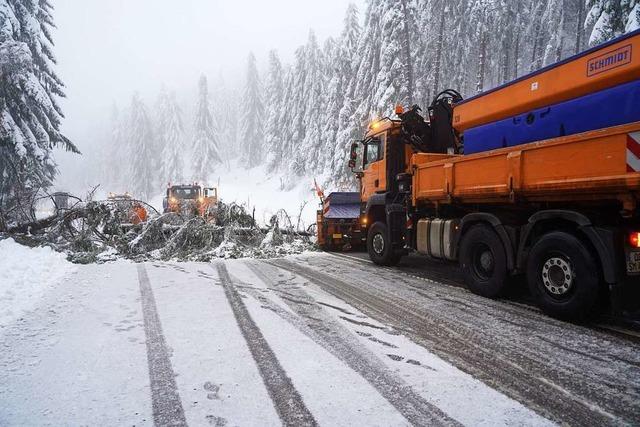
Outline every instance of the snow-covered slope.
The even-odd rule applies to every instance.
[[[27,311],[35,307],[37,303],[49,289],[62,280],[74,268],[72,264],[66,261],[64,254],[58,253],[47,247],[30,248],[16,243],[12,238],[0,241],[0,331],[7,325],[19,318]]]
[[[234,202],[247,205],[252,210],[255,206],[255,216],[257,221],[261,223],[267,223],[272,215],[276,214],[280,209],[284,209],[291,218],[295,227],[299,214],[305,227],[315,221],[315,213],[318,206],[319,200],[313,189],[313,177],[301,177],[291,186],[287,188],[282,177],[277,175],[269,175],[263,165],[249,170],[234,163],[228,171],[222,171],[218,174],[214,174],[212,178],[216,180],[212,185],[217,185],[219,180],[219,197],[227,203]]]

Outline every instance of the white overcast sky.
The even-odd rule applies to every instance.
[[[57,29],[54,33],[57,70],[66,85],[67,99],[61,103],[67,117],[63,126],[65,133],[85,151],[88,147],[90,136],[98,121],[108,120],[109,108],[114,101],[121,105],[127,102],[134,91],[139,91],[146,97],[155,96],[162,84],[179,92],[195,90],[197,78],[203,72],[213,79],[222,72],[226,79],[234,79],[242,75],[248,53],[253,50],[261,65],[265,64],[267,52],[271,49],[278,50],[283,60],[290,61],[296,48],[307,40],[310,28],[314,30],[321,44],[328,36],[339,36],[349,1],[345,0],[114,0],[53,0]],[[359,7],[362,16],[364,12],[365,0],[350,0]]]

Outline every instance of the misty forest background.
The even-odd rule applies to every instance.
[[[304,177],[318,176],[330,188],[349,188],[355,184],[345,165],[348,148],[353,139],[360,139],[370,120],[390,114],[396,104],[427,106],[438,92],[450,87],[469,97],[640,27],[640,0],[371,0],[363,12],[350,4],[344,18],[344,29],[333,37],[320,42],[311,30],[307,43],[296,50],[293,63],[282,63],[276,50],[259,59],[249,53],[242,87],[227,85],[220,76],[203,76],[192,84],[198,96],[186,98],[164,87],[155,99],[145,99],[135,92],[128,103],[113,107],[112,116],[96,126],[95,138],[77,161],[85,163],[93,181],[109,189],[129,190],[142,199],[157,195],[167,182],[205,181],[236,162],[246,168],[263,167],[269,173],[280,175],[283,191],[293,187]],[[63,114],[56,100],[64,95],[63,82],[56,74],[53,37],[54,15],[50,0],[0,0],[0,208],[4,219],[19,216],[21,201],[53,184],[57,172],[52,150],[57,147],[77,152],[76,145],[59,132]]]

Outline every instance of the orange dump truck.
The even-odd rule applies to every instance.
[[[548,314],[562,318],[582,318],[605,306],[618,314],[638,313],[640,306],[640,84],[640,31],[465,101],[453,89],[441,93],[428,109],[428,119],[424,119],[416,106],[406,111],[398,107],[396,120],[384,119],[373,123],[363,141],[352,144],[350,166],[360,180],[361,223],[366,234],[368,255],[376,264],[393,265],[410,252],[459,263],[468,286],[475,293],[494,299],[504,293],[512,275],[524,275],[537,304]]]

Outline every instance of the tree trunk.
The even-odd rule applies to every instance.
[[[564,42],[564,29],[565,25],[564,14],[564,6],[561,11],[560,22],[560,33],[557,44],[555,58],[555,62],[559,62],[562,58],[562,53]]]
[[[446,6],[444,2],[442,2],[442,7],[441,11],[436,50],[436,55],[434,75],[434,81],[433,90],[434,96],[438,93],[439,89],[440,82],[439,80],[441,64],[443,46],[444,38],[444,31],[446,12]]]
[[[479,93],[484,90],[484,81],[486,61],[486,31],[483,31],[481,38],[480,51],[479,63],[477,79],[476,90]]]
[[[577,0],[578,6],[577,16],[576,31],[576,36],[575,55],[582,51],[582,47],[584,31],[584,19],[585,19],[584,15],[585,1],[583,0]]]
[[[515,42],[514,53],[514,70],[513,79],[517,79],[519,72],[520,50],[520,35],[519,31],[518,31]]]
[[[404,45],[405,54],[407,66],[407,81],[408,101],[409,105],[413,105],[414,91],[413,64],[411,53],[411,33],[409,27],[409,22],[410,20],[407,9],[406,0],[401,1],[404,17],[404,26],[403,24],[405,42]]]

